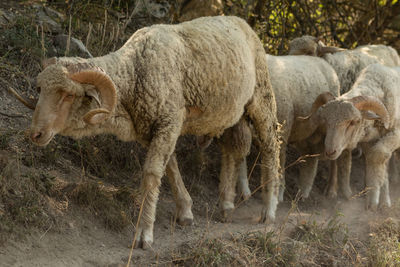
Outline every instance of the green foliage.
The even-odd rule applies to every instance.
[[[259,35],[265,46],[268,53],[275,54],[285,54],[288,49],[289,41],[296,37],[307,34],[319,37],[323,39],[325,43],[340,46],[346,48],[352,48],[358,45],[373,43],[383,43],[396,46],[397,42],[397,36],[400,29],[389,29],[389,26],[392,21],[400,12],[400,4],[397,0],[393,1],[381,0],[375,5],[375,1],[365,1],[361,0],[349,1],[329,1],[321,0],[317,1],[301,0],[288,0],[284,1],[278,0],[257,0],[253,1],[231,0],[226,0],[225,13],[242,17],[249,21]],[[261,9],[257,9],[257,5],[262,3]]]

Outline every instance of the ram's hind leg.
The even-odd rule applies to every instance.
[[[193,203],[191,197],[186,189],[181,176],[178,166],[175,153],[174,152],[171,156],[166,168],[167,175],[172,191],[176,205],[176,219],[179,225],[191,225],[193,221],[193,215],[191,209]]]
[[[243,198],[245,200],[249,199],[251,195],[251,191],[249,187],[247,172],[247,162],[245,156],[238,164],[237,168],[238,176],[238,189],[239,193]]]
[[[261,160],[261,179],[262,193],[264,204],[263,210],[261,216],[261,222],[275,221],[276,210],[278,203],[278,198],[280,182],[279,165],[279,145],[277,131],[277,125],[275,99],[271,94],[268,99],[268,97],[256,95],[251,103],[247,107],[247,112],[254,124],[257,136],[259,137],[260,144]]]
[[[220,180],[219,187],[220,201],[220,206],[222,213],[222,219],[225,221],[230,221],[234,209],[235,187],[236,181],[235,164],[232,153],[229,153],[226,148],[224,143],[224,146],[221,146],[221,153],[222,151],[221,159]]]

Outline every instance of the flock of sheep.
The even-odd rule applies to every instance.
[[[233,212],[236,182],[245,199],[250,197],[247,178],[246,158],[253,138],[257,140],[261,158],[261,179],[263,203],[261,222],[274,221],[278,202],[282,200],[284,185],[283,171],[285,163],[287,145],[293,145],[302,154],[318,153],[322,156],[309,158],[300,170],[299,187],[302,197],[306,198],[310,193],[319,160],[331,160],[329,196],[336,196],[338,183],[340,192],[347,198],[352,194],[349,182],[351,166],[351,151],[359,146],[366,158],[367,208],[376,209],[379,204],[390,206],[388,175],[387,166],[392,154],[400,145],[400,90],[396,90],[400,83],[400,60],[396,51],[390,47],[381,45],[369,45],[350,50],[328,47],[314,37],[304,36],[291,41],[289,56],[266,55],[258,37],[245,21],[236,17],[221,16],[200,18],[176,25],[156,25],[139,30],[117,51],[101,57],[85,59],[75,57],[51,58],[44,62],[42,71],[36,79],[41,92],[33,117],[31,128],[31,138],[34,143],[44,146],[57,134],[78,138],[104,133],[112,134],[124,141],[138,141],[148,149],[143,170],[141,189],[143,204],[136,236],[136,246],[146,248],[152,245],[156,207],[162,175],[166,174],[175,199],[177,222],[182,225],[192,224],[192,200],[183,183],[174,151],[178,136],[186,134],[201,136],[205,147],[214,136],[222,150],[220,180],[220,205],[224,216],[228,217]]]

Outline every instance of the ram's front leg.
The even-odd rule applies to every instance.
[[[366,197],[367,195],[366,204],[366,209],[370,209],[376,211],[379,203],[380,195],[380,189],[383,184],[382,182],[386,170],[384,162],[380,160],[379,161],[371,155],[369,159],[366,152],[366,172],[365,183],[367,192]]]
[[[372,145],[368,144],[363,144],[363,150],[365,154],[366,164],[366,179],[367,199],[366,208],[369,209],[376,210],[379,204],[381,189],[383,194],[384,205],[390,205],[388,177],[388,162],[393,153],[400,145],[400,134],[398,131],[394,131],[387,134]]]
[[[318,164],[318,157],[312,157],[305,159],[305,160],[300,166],[299,184],[300,196],[304,199],[308,198],[312,189],[313,184],[316,176]]]
[[[352,195],[352,191],[350,185],[351,166],[352,164],[352,151],[348,150],[344,150],[340,156],[337,160],[338,170],[338,181],[340,190],[343,195],[346,199],[350,199]]]
[[[161,179],[164,174],[167,165],[174,150],[178,138],[180,134],[182,122],[181,116],[178,116],[179,120],[175,117],[170,119],[165,117],[162,121],[164,123],[158,126],[158,130],[154,132],[154,136],[149,146],[143,170],[143,174],[144,176],[141,184],[142,204],[142,211],[139,218],[138,228],[135,235],[136,239],[135,247],[149,248],[153,241],[153,227],[155,219],[156,207],[159,194],[159,187],[161,183]]]
[[[328,197],[329,198],[333,199],[337,197],[337,172],[338,168],[336,160],[330,160],[329,172],[329,176],[328,183],[326,188],[325,193]]]
[[[381,192],[380,206],[383,207],[391,207],[391,202],[390,198],[389,185],[388,173],[386,171],[386,175],[384,183],[382,187]]]

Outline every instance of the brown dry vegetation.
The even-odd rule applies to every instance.
[[[99,136],[75,141],[58,135],[47,147],[39,148],[30,144],[25,131],[29,126],[31,113],[8,92],[12,87],[28,100],[33,100],[38,94],[35,89],[35,78],[41,69],[40,61],[52,53],[52,36],[35,21],[33,4],[48,5],[65,15],[66,19],[59,22],[63,32],[83,41],[94,57],[119,48],[133,32],[142,27],[156,23],[174,23],[174,13],[159,19],[145,10],[134,14],[134,1],[116,1],[10,1],[0,3],[0,8],[11,12],[15,17],[0,30],[0,266],[56,266],[122,266],[127,263],[136,220],[139,211],[138,188],[145,151],[138,144],[121,142],[110,136]],[[198,150],[192,137],[181,137],[177,146],[178,159],[185,183],[194,201],[195,225],[183,229],[173,222],[174,206],[169,188],[163,184],[155,226],[155,245],[152,251],[134,251],[131,265],[228,266],[395,266],[400,264],[400,207],[396,186],[392,186],[392,197],[395,203],[392,208],[376,213],[364,212],[362,195],[348,202],[327,200],[322,194],[326,181],[326,168],[321,168],[311,198],[303,202],[296,200],[297,165],[288,169],[285,201],[279,207],[277,224],[265,226],[257,223],[261,204],[257,193],[247,202],[240,202],[231,223],[219,223],[217,183],[219,166],[219,151],[213,143],[204,154]],[[253,24],[270,53],[284,53],[289,39],[305,33],[323,36],[328,43],[335,43],[347,47],[370,42],[385,42],[396,46],[396,29],[387,27],[378,32],[380,23],[370,23],[369,35],[356,32],[357,22],[371,13],[362,9],[353,14],[352,25],[343,25],[342,15],[333,14],[334,2],[341,11],[356,9],[358,1],[348,1],[353,7],[346,9],[344,1],[330,1],[325,8],[319,6],[323,1],[224,1],[226,14],[240,15]],[[353,192],[362,191],[363,163],[358,159],[353,174]],[[388,20],[394,16],[384,8],[390,1],[377,1],[385,4],[376,6],[376,12],[387,15]],[[250,177],[251,189],[257,188],[258,166]],[[172,10],[178,10],[184,1],[168,1]],[[249,164],[255,164],[257,152],[254,148],[249,158]],[[295,161],[298,155],[291,151],[288,163]],[[330,24],[329,15],[337,27],[334,33]],[[264,12],[254,9],[261,2]],[[382,24],[391,24],[382,18]]]

